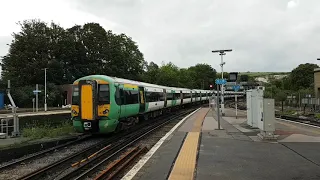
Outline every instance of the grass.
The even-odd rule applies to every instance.
[[[61,124],[56,126],[53,126],[45,125],[34,127],[27,127],[22,130],[22,136],[32,139],[39,139],[47,137],[52,138],[63,136],[67,135],[75,131],[71,123],[65,122]]]
[[[239,74],[246,75],[253,77],[260,77],[270,75],[278,75],[287,74],[290,72],[242,72]]]
[[[315,118],[320,119],[320,114],[318,113],[314,115]]]
[[[299,114],[294,114],[297,112],[294,110],[285,110],[282,112],[280,107],[280,111],[279,109],[278,114],[283,115],[295,116],[299,116]]]

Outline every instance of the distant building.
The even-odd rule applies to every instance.
[[[314,86],[315,98],[319,98],[320,94],[320,68],[316,68],[315,70],[314,68]]]
[[[72,103],[72,84],[64,84],[66,85],[61,85],[60,87],[62,91],[63,97],[63,104],[61,105],[67,105]]]
[[[289,75],[285,74],[281,74],[279,75],[269,75],[258,77],[255,78],[256,81],[261,82],[268,83],[269,81],[269,77],[273,77],[273,78],[278,80],[283,78]]]

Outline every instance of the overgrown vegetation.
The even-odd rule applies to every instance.
[[[283,78],[277,79],[271,76],[269,78],[269,82],[263,84],[265,87],[265,91],[264,96],[267,98],[275,98],[275,100],[283,105],[286,104],[295,107],[299,107],[299,99],[305,98],[308,95],[314,96],[314,69],[319,67],[315,64],[305,63],[306,64],[301,64],[290,72],[287,76]],[[288,99],[288,96],[293,98]]]
[[[32,127],[27,127],[22,130],[22,134],[24,138],[25,137],[32,139],[38,139],[47,137],[51,138],[68,135],[74,132],[74,130],[71,123],[67,122],[64,123],[55,127],[53,127],[49,125],[44,125]]]
[[[288,72],[240,72],[240,74],[245,75],[247,75],[251,77],[260,77],[272,75],[285,75],[290,73]]]

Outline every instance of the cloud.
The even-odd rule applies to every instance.
[[[291,0],[290,2],[289,0],[287,7],[289,8],[293,8],[297,6],[298,6],[299,2],[299,0]]]
[[[93,1],[89,0],[49,1],[43,2],[39,0],[37,4],[42,6],[32,9],[39,18],[46,20],[53,20],[65,27],[69,27],[76,23],[81,24],[90,21],[99,22],[105,29],[110,29],[117,33],[125,33],[130,36],[136,41],[148,62],[153,61],[160,65],[162,61],[172,62],[180,67],[186,67],[200,63],[208,63],[219,71],[220,56],[210,52],[214,49],[231,48],[234,50],[224,57],[226,64],[224,68],[227,71],[290,71],[298,65],[305,62],[317,63],[316,58],[320,57],[319,53],[320,25],[320,11],[320,2],[316,0],[303,1],[275,0],[265,1],[261,0],[231,1],[203,0],[199,1],[191,0],[150,0],[146,1],[138,0],[97,0]],[[23,10],[17,19],[31,17],[31,15],[26,16],[28,10]],[[11,33],[12,27],[4,33],[0,29],[0,35]],[[24,6],[30,6],[26,2]],[[6,23],[14,23],[10,20]]]

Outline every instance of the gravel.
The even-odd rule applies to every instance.
[[[14,167],[4,170],[0,175],[0,179],[4,179],[9,180],[18,178],[34,171],[37,169],[41,168],[61,159],[66,157],[72,154],[80,151],[83,149],[98,143],[102,141],[102,140],[98,138],[99,139],[95,139],[88,141],[82,141],[81,143],[68,146],[63,148],[47,154],[38,158],[28,161],[29,162],[22,163]],[[17,160],[13,160],[10,162],[15,161]]]

